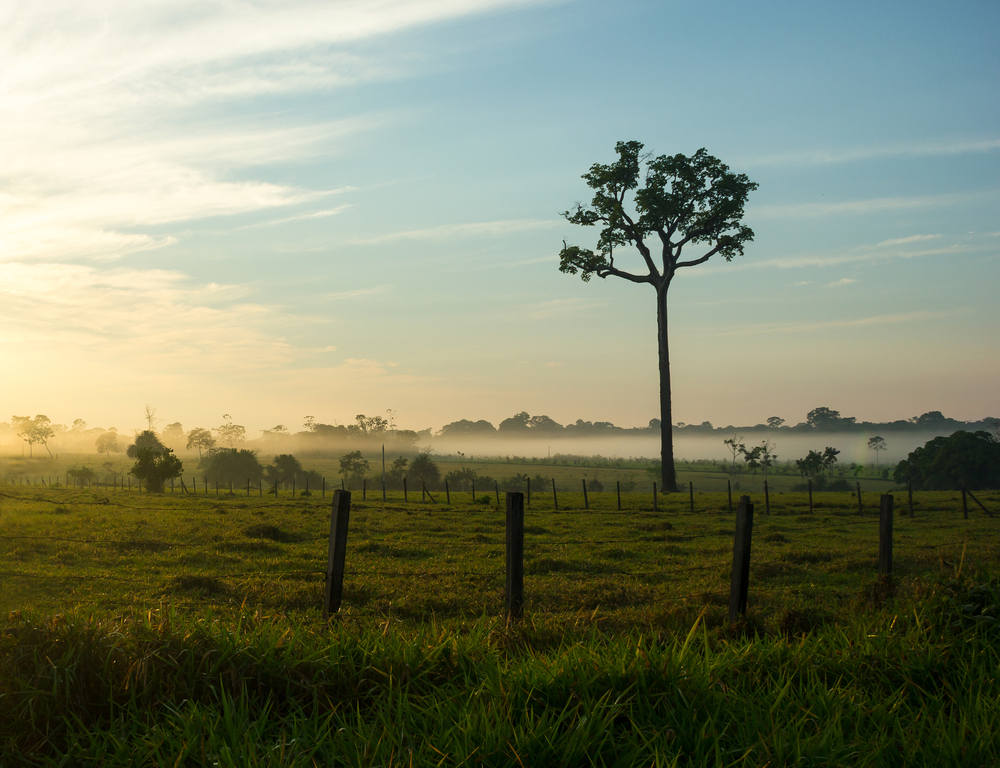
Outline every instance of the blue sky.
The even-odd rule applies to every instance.
[[[557,271],[561,240],[591,247],[597,233],[568,225],[558,213],[589,197],[581,176],[593,162],[610,162],[616,141],[638,139],[655,155],[707,150],[760,184],[746,210],[757,238],[734,263],[712,261],[681,273],[670,290],[675,421],[751,425],[775,414],[795,423],[820,404],[866,420],[895,420],[934,410],[965,420],[997,415],[1000,249],[1000,9],[995,2],[926,3],[548,2],[485,0],[346,2],[43,2],[0,7],[2,82],[0,110],[0,411],[138,428],[146,402],[187,428],[218,425],[224,412],[253,431],[283,424],[296,430],[306,414],[329,424],[395,409],[400,426],[421,429],[463,418],[500,420],[522,409],[566,422],[581,418],[637,427],[658,415],[653,289],[610,279],[585,283]]]

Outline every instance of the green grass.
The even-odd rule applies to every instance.
[[[618,513],[614,494],[592,494],[586,511],[581,493],[534,496],[526,514],[525,621],[508,627],[503,618],[503,511],[454,493],[451,505],[400,498],[353,498],[343,610],[330,625],[320,618],[331,498],[163,495],[0,485],[0,617],[0,724],[0,765],[594,765],[993,765],[1000,756],[997,616],[1000,588],[989,574],[1000,556],[1000,523],[973,507],[964,521],[958,493],[916,493],[914,518],[895,517],[894,579],[877,578],[877,495],[867,494],[862,517],[851,494],[815,494],[812,515],[805,494],[773,494],[770,517],[757,495],[748,617],[733,628],[726,620],[734,522],[725,493],[697,495],[694,515],[686,494],[661,498],[654,513],[651,494],[627,494]],[[978,495],[991,510],[1000,510],[1000,493]]]

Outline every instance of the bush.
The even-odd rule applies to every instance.
[[[1000,444],[989,433],[982,431],[973,432],[958,431],[947,437],[937,437],[910,453],[907,459],[898,463],[893,476],[894,481],[902,485],[912,483],[914,490],[957,490],[964,486],[972,490],[991,489],[1000,486]]]
[[[212,448],[199,465],[204,471],[205,483],[216,482],[221,486],[231,483],[235,486],[240,486],[246,484],[248,480],[256,486],[261,482],[264,472],[256,457],[256,452],[248,449],[216,449]]]

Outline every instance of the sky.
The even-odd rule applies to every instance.
[[[393,411],[400,428],[433,429],[462,418],[498,421],[523,410],[565,423],[581,419],[641,427],[659,416],[654,291],[614,278],[585,282],[557,271],[562,241],[593,248],[598,231],[569,224],[559,213],[591,198],[581,176],[593,163],[613,161],[616,141],[639,140],[655,155],[707,151],[759,184],[745,210],[755,240],[731,263],[716,259],[680,272],[669,293],[674,422],[748,425],[777,415],[794,424],[819,405],[871,422],[904,419],[934,410],[968,421],[999,414],[1000,353],[1000,6],[995,2],[714,2],[551,0],[102,1],[4,2],[0,7],[0,416],[43,414],[57,422],[139,429],[148,403],[164,421],[213,428],[228,413],[252,435],[282,423],[295,432],[307,415],[327,424]]]

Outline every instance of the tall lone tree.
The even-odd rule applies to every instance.
[[[728,167],[702,149],[689,157],[681,154],[655,157],[642,153],[643,143],[631,141],[616,143],[618,160],[609,165],[596,164],[582,177],[595,192],[589,207],[579,204],[562,215],[573,224],[602,227],[596,251],[565,244],[560,254],[560,271],[580,275],[585,282],[595,275],[602,278],[614,276],[636,283],[648,283],[656,290],[658,353],[660,384],[662,487],[665,491],[678,491],[674,466],[668,336],[667,291],[678,269],[701,264],[717,254],[729,261],[744,252],[744,244],[753,240],[754,232],[742,223],[747,196],[759,186],[743,174],[732,174]],[[634,273],[621,269],[615,259],[617,247],[632,247],[640,253],[645,272]],[[699,255],[682,260],[683,250],[702,246]],[[643,179],[641,165],[647,165]]]

